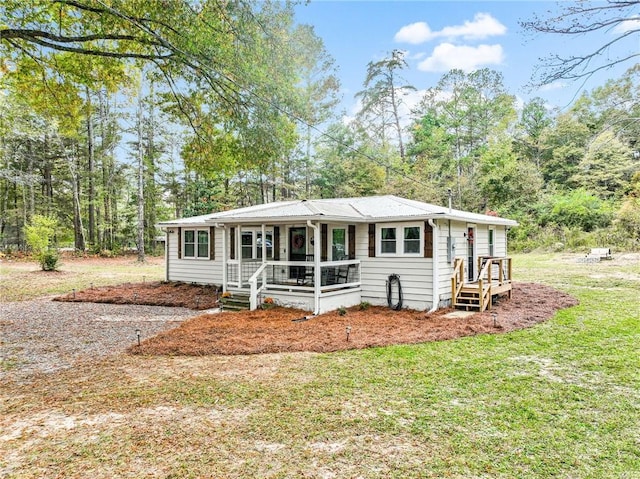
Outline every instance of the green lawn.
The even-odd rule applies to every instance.
[[[425,478],[429,477],[640,478],[640,268],[635,260],[579,265],[571,255],[517,255],[514,261],[516,278],[547,283],[577,296],[581,305],[561,312],[552,319],[531,329],[500,335],[470,337],[454,341],[323,354],[290,354],[237,357],[171,358],[126,357],[43,378],[29,387],[12,386],[0,393],[0,476],[13,477],[230,477]]]
[[[48,272],[41,271],[39,264],[34,261],[4,259],[0,260],[0,301],[13,301],[31,299],[39,296],[54,295],[68,293],[74,289],[78,291],[93,286],[101,286],[128,283],[164,280],[164,258],[148,256],[146,262],[138,263],[135,256],[131,256],[112,258],[78,258],[70,256],[62,259],[58,271]]]

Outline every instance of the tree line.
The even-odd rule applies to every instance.
[[[552,110],[538,97],[521,106],[505,87],[501,73],[487,69],[472,72],[450,71],[432,88],[410,84],[401,76],[407,65],[400,50],[366,66],[358,113],[346,123],[337,109],[340,86],[333,61],[311,26],[295,24],[291,4],[276,2],[111,2],[77,1],[33,1],[28,9],[19,2],[7,1],[0,9],[8,28],[0,29],[0,111],[0,241],[4,247],[24,248],[24,230],[37,215],[56,219],[56,244],[108,254],[135,247],[141,258],[155,247],[157,221],[284,199],[392,194],[445,205],[450,196],[456,208],[484,213],[492,212],[519,220],[520,226],[512,231],[512,244],[519,248],[580,246],[602,244],[639,248],[640,210],[638,66],[577,99],[567,111]],[[421,91],[421,100],[410,109],[408,98]]]

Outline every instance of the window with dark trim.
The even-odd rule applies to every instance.
[[[403,225],[381,225],[378,230],[379,234],[378,238],[380,243],[379,252],[380,256],[415,256],[423,254],[423,237],[421,225],[411,224],[405,224]]]
[[[209,247],[209,230],[189,229],[183,229],[182,254],[183,258],[191,258],[208,259],[210,250]]]

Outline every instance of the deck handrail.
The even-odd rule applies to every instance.
[[[477,290],[477,295],[478,307],[481,312],[488,308],[492,308],[492,302],[493,294],[508,291],[510,296],[512,276],[512,262],[510,257],[496,257],[482,256],[478,258],[478,268],[479,272],[476,280],[465,284],[464,277],[464,258],[456,258],[454,262],[454,269],[451,277],[452,291],[452,302],[455,306],[463,289],[468,293],[471,290]],[[495,277],[494,265],[498,266],[497,277],[497,281]]]
[[[453,273],[451,277],[452,291],[452,299],[455,300],[458,296],[464,284],[464,260],[461,258],[454,258]]]

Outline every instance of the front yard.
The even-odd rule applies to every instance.
[[[34,376],[29,384],[7,383],[0,390],[0,477],[136,477],[328,477],[460,477],[640,477],[640,324],[637,294],[640,283],[637,255],[596,264],[578,264],[572,255],[518,255],[514,261],[516,279],[542,282],[576,296],[581,303],[532,328],[499,335],[476,335],[456,340],[328,353],[282,353],[245,356],[170,357],[119,355],[54,373]]]

